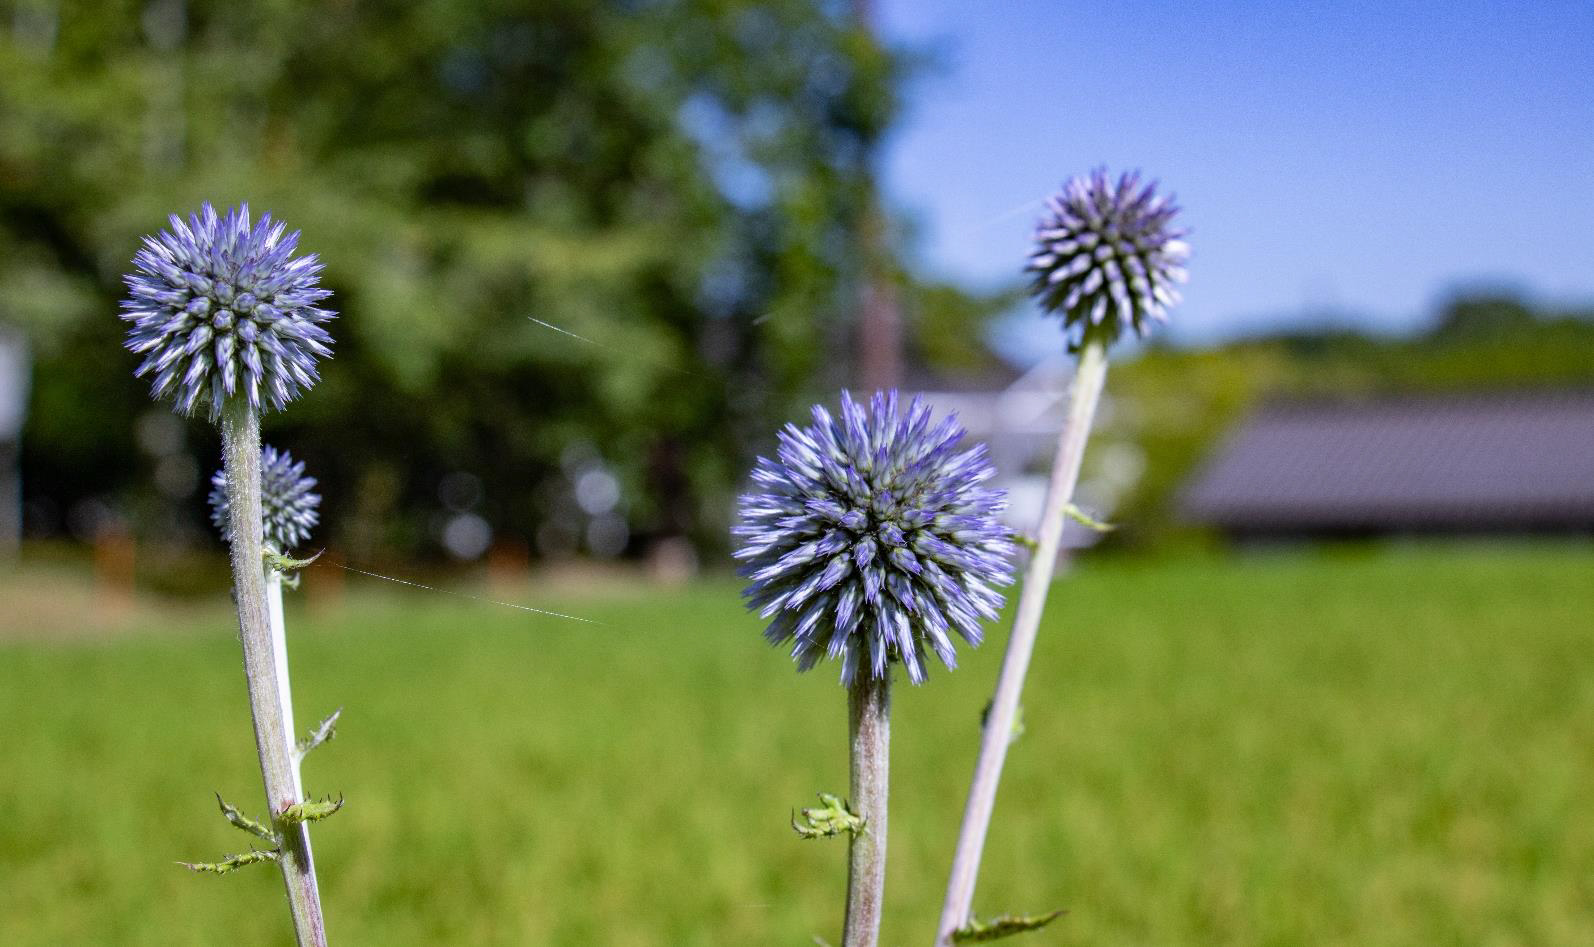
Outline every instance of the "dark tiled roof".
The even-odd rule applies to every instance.
[[[1187,519],[1238,531],[1542,529],[1594,528],[1594,392],[1580,391],[1396,398],[1353,403],[1291,403],[1269,405],[1240,425],[1200,471],[1180,496],[1180,511]]]

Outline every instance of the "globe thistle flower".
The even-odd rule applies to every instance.
[[[1126,327],[1144,336],[1152,320],[1165,322],[1165,311],[1181,299],[1174,285],[1185,281],[1189,246],[1182,240],[1186,232],[1172,225],[1179,209],[1170,197],[1157,194],[1155,181],[1141,186],[1139,172],[1124,173],[1114,182],[1103,167],[1072,179],[1047,204],[1047,212],[1037,227],[1035,246],[1026,268],[1033,273],[1032,291],[1046,310],[1061,314],[1066,328],[1077,333],[1076,342],[1089,332],[1102,331],[1107,342],[1115,341]]]
[[[224,470],[212,495],[216,523],[227,533],[255,744],[270,810],[269,829],[222,803],[224,816],[276,847],[190,868],[223,873],[254,862],[275,861],[282,871],[297,943],[324,947],[327,938],[306,822],[331,814],[338,806],[304,801],[297,765],[303,751],[294,732],[280,594],[283,579],[268,557],[306,536],[316,519],[313,483],[289,457],[260,447],[260,414],[265,406],[279,410],[317,380],[316,359],[330,355],[331,337],[322,325],[335,315],[316,306],[330,294],[316,285],[322,267],[314,255],[293,257],[298,237],[266,215],[253,225],[246,205],[219,216],[208,202],[185,222],[174,214],[169,230],[145,239],[125,280],[131,295],[122,303],[122,319],[131,324],[126,348],[145,357],[135,376],[151,375],[155,399],[170,399],[183,415],[203,404],[220,427]],[[262,467],[269,485],[262,498]]]
[[[1141,185],[1139,173],[1126,173],[1114,182],[1103,168],[1073,179],[1050,201],[1026,269],[1033,274],[1032,291],[1046,309],[1060,314],[1078,360],[1070,385],[1065,416],[1007,650],[982,732],[981,747],[962,822],[935,944],[945,947],[989,933],[972,915],[973,895],[995,798],[1067,517],[1081,515],[1072,502],[1089,436],[1105,382],[1109,347],[1127,327],[1142,335],[1180,298],[1173,284],[1184,282],[1189,248],[1173,222],[1179,210],[1170,198],[1156,194],[1156,184]],[[1044,922],[1043,917],[1018,920],[1024,930]]]
[[[306,475],[304,462],[295,462],[289,453],[266,446],[261,452],[261,482],[263,530],[265,544],[278,552],[285,554],[307,539],[319,520],[320,496],[312,491],[318,481]],[[225,471],[217,471],[212,478],[212,489],[209,495],[212,522],[225,538],[229,538],[229,502]]]
[[[792,656],[805,671],[824,657],[840,658],[845,684],[861,673],[882,680],[891,660],[901,660],[915,684],[926,679],[926,647],[949,668],[956,667],[953,633],[975,646],[982,640],[982,619],[994,619],[1004,599],[995,587],[1010,584],[1013,543],[999,516],[1005,505],[1004,493],[979,486],[994,473],[983,445],[961,450],[962,427],[951,416],[932,428],[930,407],[916,397],[903,413],[895,392],[875,394],[866,409],[843,391],[839,418],[820,406],[812,408],[813,424],[803,429],[790,424],[781,432],[775,460],[760,458],[751,476],[757,488],[740,499],[741,575],[751,580],[744,597],[771,622],[764,636],[778,646],[792,640]]]
[[[289,233],[267,213],[252,226],[247,204],[219,216],[208,202],[185,222],[172,214],[168,231],[147,238],[133,260],[136,272],[124,278],[131,294],[122,304],[122,318],[131,324],[126,348],[145,357],[135,376],[152,375],[152,395],[158,400],[171,399],[180,413],[188,415],[203,403],[216,421],[226,400],[241,393],[257,413],[264,404],[277,411],[317,381],[316,359],[331,355],[331,336],[322,326],[336,314],[316,305],[331,294],[316,284],[322,268],[314,253],[294,258],[299,232]]]

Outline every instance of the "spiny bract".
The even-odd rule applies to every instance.
[[[1046,309],[1061,314],[1076,343],[1091,332],[1102,331],[1109,344],[1127,327],[1144,336],[1151,320],[1164,321],[1166,310],[1181,299],[1173,284],[1185,282],[1189,247],[1182,239],[1187,233],[1172,226],[1179,209],[1170,197],[1157,194],[1155,181],[1141,187],[1139,172],[1125,173],[1114,182],[1103,167],[1087,175],[1073,178],[1047,203],[1047,213],[1037,226],[1036,245],[1026,269],[1034,273],[1032,292]]]
[[[265,545],[284,555],[306,539],[319,520],[318,508],[322,498],[311,491],[317,483],[315,478],[306,476],[304,462],[295,462],[289,453],[265,446],[261,455],[261,491],[264,537]],[[217,471],[212,478],[212,490],[209,496],[213,523],[226,539],[231,537],[228,523],[229,501],[225,471]]]
[[[317,380],[316,359],[331,355],[331,335],[321,326],[336,314],[315,305],[331,294],[316,284],[322,267],[314,254],[292,257],[300,233],[289,233],[267,213],[252,227],[247,204],[234,209],[221,218],[208,202],[185,222],[172,214],[169,229],[146,239],[133,261],[137,272],[124,277],[131,296],[122,303],[123,319],[133,324],[125,347],[146,357],[134,375],[153,374],[152,393],[157,400],[171,399],[180,413],[187,415],[205,403],[214,421],[227,400],[241,393],[256,412],[265,404],[278,411]]]
[[[839,419],[820,406],[812,408],[813,425],[801,429],[789,423],[779,435],[775,461],[761,457],[751,475],[757,489],[740,497],[741,524],[734,531],[746,544],[735,554],[750,585],[744,593],[749,605],[773,620],[764,634],[776,646],[795,639],[791,654],[804,671],[825,657],[842,659],[842,681],[850,685],[861,667],[872,678],[885,678],[890,660],[900,659],[915,684],[926,679],[925,646],[950,669],[956,662],[950,631],[976,646],[982,639],[981,619],[994,619],[1004,599],[994,587],[1011,584],[1013,543],[999,516],[1005,505],[1005,493],[979,486],[994,473],[983,445],[960,449],[964,431],[952,416],[931,427],[931,409],[917,397],[902,414],[895,392],[874,394],[867,410],[843,391]]]

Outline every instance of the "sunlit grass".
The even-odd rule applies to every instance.
[[[1009,759],[977,903],[984,913],[1070,909],[1036,944],[1577,944],[1594,922],[1594,550],[1569,547],[1393,550],[1087,567],[1056,586],[1025,700],[1026,732]],[[425,593],[396,591],[290,617],[300,719],[345,706],[341,735],[307,763],[310,790],[347,794],[349,806],[314,832],[332,938],[343,944],[799,945],[838,935],[844,845],[796,839],[788,811],[846,783],[844,696],[829,669],[801,678],[758,638],[759,622],[741,613],[734,583],[709,581],[683,589],[536,602],[603,621],[582,625]],[[172,863],[234,852],[248,840],[215,814],[212,789],[251,812],[262,807],[236,642],[221,610],[150,631],[0,644],[0,944],[281,944],[289,933],[276,870],[262,867],[223,878],[190,876]],[[1000,658],[1001,635],[957,672],[897,692],[886,945],[930,942],[976,742],[976,723]]]

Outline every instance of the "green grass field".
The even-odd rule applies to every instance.
[[[1056,586],[1026,695],[1027,731],[1010,756],[977,902],[983,913],[1069,908],[1057,925],[1014,944],[1520,945],[1594,943],[1594,548],[1562,547],[1411,548],[1088,566]],[[427,593],[351,583],[352,596],[340,607],[290,615],[300,717],[346,706],[341,735],[306,764],[310,790],[346,794],[349,806],[314,832],[331,934],[336,944],[803,945],[839,933],[845,843],[798,841],[787,824],[790,809],[846,782],[844,696],[829,668],[801,678],[763,642],[728,580],[658,591],[641,585],[537,600],[605,623],[573,624]],[[220,878],[190,875],[172,864],[239,850],[247,839],[216,815],[212,790],[254,812],[262,808],[236,640],[218,605],[108,636],[84,632],[57,639],[12,626],[0,652],[0,944],[280,944],[290,939],[279,874],[267,865]],[[897,689],[888,906],[884,945],[930,943],[985,702],[1006,634],[1001,631],[958,672]],[[27,576],[0,581],[0,596],[21,595]]]

